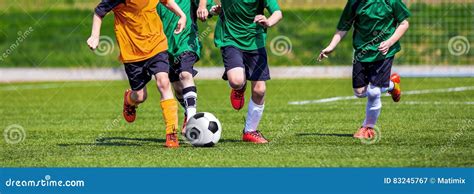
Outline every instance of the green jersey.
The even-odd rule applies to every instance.
[[[183,31],[179,34],[175,34],[174,32],[176,28],[179,17],[160,3],[157,7],[157,11],[162,21],[164,27],[164,31],[168,40],[168,51],[171,56],[175,57],[179,57],[182,53],[187,52],[194,52],[199,58],[201,54],[201,48],[202,46],[200,41],[199,36],[197,21],[197,11],[199,4],[199,0],[175,0],[175,1],[186,15],[187,19],[186,25]],[[213,0],[207,0],[207,6],[209,10],[214,4]]]
[[[352,25],[354,26],[353,39],[354,55],[354,59],[361,62],[372,62],[382,60],[389,57],[392,57],[401,50],[400,42],[398,42],[393,45],[385,56],[378,50],[380,43],[390,38],[394,33],[399,23],[400,23],[406,19],[411,15],[405,4],[400,0],[348,0],[339,22],[337,29],[343,31],[349,31]]]
[[[257,14],[257,9],[259,0],[221,0],[222,11],[217,22],[215,32],[215,38],[214,42],[217,47],[233,46],[245,51],[256,50],[265,46],[267,33],[265,29],[260,25],[254,23],[254,19]],[[280,10],[277,0],[263,0],[265,8],[272,14],[276,11]]]

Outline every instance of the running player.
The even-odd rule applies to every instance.
[[[409,28],[409,23],[406,19],[411,15],[405,4],[400,0],[348,0],[337,27],[337,31],[328,47],[321,51],[319,55],[319,61],[325,58],[335,49],[338,44],[352,27],[354,27],[353,38],[354,55],[353,66],[353,75],[352,79],[355,96],[362,98],[368,97],[366,109],[366,116],[361,127],[354,135],[355,138],[372,138],[376,135],[374,129],[382,107],[381,96],[384,92],[389,92],[395,102],[399,101],[401,96],[400,77],[397,73],[390,75],[395,54],[401,50],[399,40]]]

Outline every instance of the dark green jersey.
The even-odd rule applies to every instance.
[[[222,12],[216,25],[215,36],[215,43],[217,47],[234,46],[243,50],[256,50],[265,46],[266,42],[266,32],[263,27],[253,22],[255,17],[257,14],[257,8],[259,0],[221,0]],[[277,0],[264,0],[265,7],[271,14],[276,11],[280,10]]]
[[[339,22],[337,29],[343,31],[349,31],[352,26],[354,26],[353,39],[354,55],[354,59],[361,62],[372,62],[382,60],[387,57],[391,57],[401,50],[400,42],[398,42],[393,45],[385,56],[380,52],[378,50],[380,43],[390,38],[394,33],[398,24],[405,20],[411,15],[405,4],[400,0],[348,0]]]
[[[161,18],[164,27],[164,31],[168,39],[168,53],[174,57],[178,57],[184,52],[190,51],[195,53],[199,58],[201,54],[201,48],[202,46],[199,39],[199,35],[197,23],[197,11],[199,3],[199,0],[175,0],[175,1],[183,11],[186,15],[187,21],[185,29],[179,34],[174,33],[177,23],[180,18],[162,4],[160,3],[157,8],[158,13]],[[207,0],[208,9],[210,9],[214,4],[213,0]]]

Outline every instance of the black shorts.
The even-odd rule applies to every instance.
[[[139,62],[125,63],[125,70],[132,90],[137,91],[143,89],[146,85],[151,79],[153,75],[158,74],[156,73],[164,72],[168,73],[169,69],[168,53],[165,51],[160,53],[149,59]]]
[[[224,76],[223,74],[222,78],[227,81],[227,71],[228,71],[234,68],[240,67],[245,69],[246,79],[250,81],[265,81],[270,79],[270,75],[267,58],[267,53],[265,48],[261,48],[257,50],[249,51],[244,51],[232,46],[221,47],[222,56],[225,68]]]
[[[352,78],[353,84],[353,88],[359,88],[367,86],[370,82],[373,86],[382,87],[389,87],[391,70],[394,57],[390,57],[383,60],[372,62],[360,62],[355,60],[353,66]]]
[[[194,70],[194,65],[199,59],[197,55],[193,52],[184,52],[178,57],[172,57],[170,54],[170,63],[171,65],[169,69],[169,78],[171,82],[175,82],[180,81],[180,80],[179,76],[181,72],[187,72],[192,73],[193,77],[197,75],[198,71]]]

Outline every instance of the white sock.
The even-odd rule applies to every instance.
[[[381,98],[381,88],[379,87],[372,86],[370,85],[367,89],[367,94],[368,100],[366,108],[366,117],[363,126],[368,127],[374,128],[375,125],[380,114],[382,105]]]
[[[392,91],[394,87],[394,83],[391,81],[389,82],[389,86],[387,89],[386,87],[382,88],[381,92],[384,93]]]
[[[264,105],[258,105],[254,103],[252,99],[251,98],[248,107],[248,111],[245,124],[245,128],[244,131],[247,132],[251,132],[256,131],[260,121],[261,120],[264,109]]]
[[[184,89],[183,92],[184,93],[183,96],[186,107],[185,105],[186,112],[188,122],[189,120],[189,119],[195,115],[197,111],[197,94],[196,87],[192,86],[194,87],[189,87]]]

